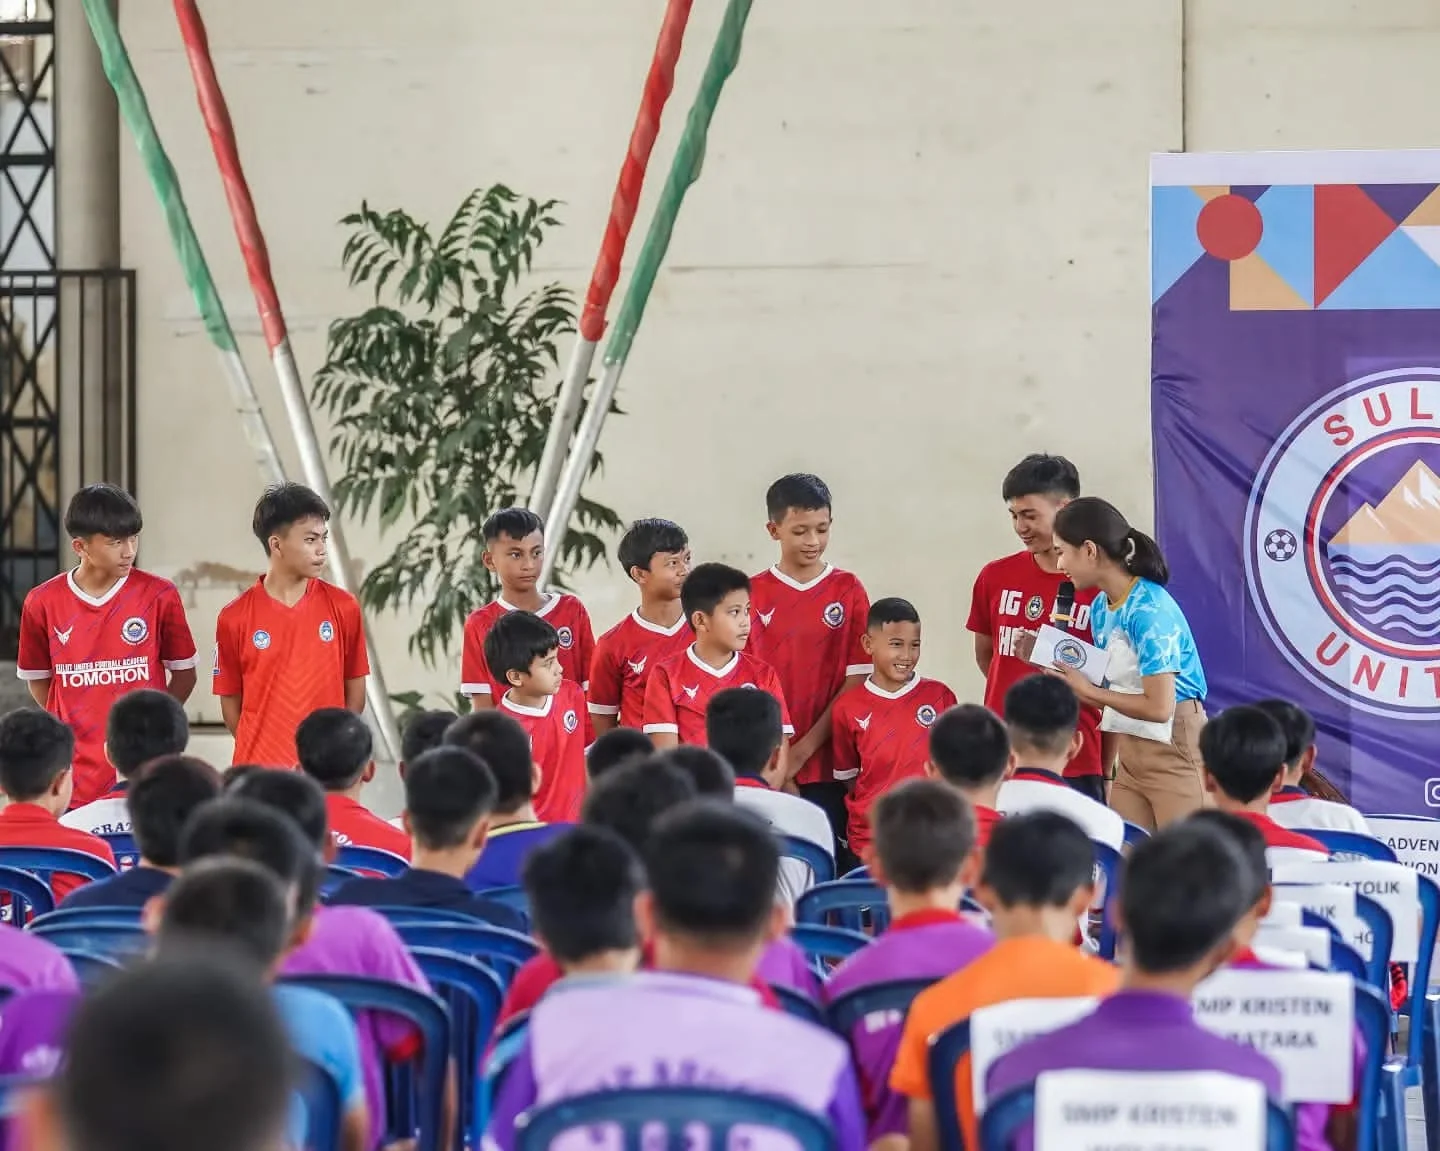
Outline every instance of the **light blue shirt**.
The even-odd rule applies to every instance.
[[[1165,588],[1149,579],[1141,578],[1136,582],[1123,602],[1113,609],[1103,594],[1097,596],[1090,607],[1091,628],[1096,646],[1107,650],[1120,643],[1127,646],[1135,653],[1141,677],[1170,673],[1175,676],[1176,703],[1194,699],[1203,701],[1208,693],[1207,681],[1188,621],[1177,603]]]
[[[340,1087],[341,1114],[364,1102],[365,1094],[357,1031],[351,1015],[338,1000],[315,989],[287,984],[277,984],[271,989],[287,1029],[293,1049],[303,1059],[324,1069]],[[305,1147],[308,1124],[303,1099],[297,1095],[292,1101],[287,1132],[292,1148]]]

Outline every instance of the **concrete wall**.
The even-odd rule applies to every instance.
[[[742,61],[719,108],[703,178],[690,195],[632,357],[620,400],[630,414],[606,429],[607,471],[592,491],[627,517],[667,514],[690,528],[698,555],[757,569],[771,560],[761,496],[775,474],[804,467],[827,477],[838,499],[833,560],[859,570],[873,595],[908,595],[927,619],[926,669],[973,696],[979,686],[963,626],[971,581],[981,562],[1014,546],[998,496],[999,476],[1024,452],[1043,448],[1072,455],[1088,483],[1144,522],[1150,517],[1146,183],[1148,153],[1173,149],[1435,145],[1437,13],[1425,0],[1267,0],[1260,18],[1241,0],[1112,0],[1100,6],[1041,0],[1004,8],[968,0],[756,0]],[[566,227],[545,252],[542,275],[584,289],[662,7],[661,0],[423,0],[253,0],[207,6],[210,31],[303,367],[320,364],[326,323],[365,304],[340,275],[338,218],[364,199],[441,219],[472,186],[493,181],[566,201]],[[124,262],[139,269],[141,495],[148,517],[142,562],[186,585],[203,644],[220,605],[262,560],[246,529],[258,481],[136,156],[127,147],[122,175]],[[285,426],[169,7],[123,4],[124,30],[271,418]],[[667,164],[723,5],[699,0],[657,162]],[[388,618],[378,628],[391,687],[451,688],[456,666],[427,673],[405,657],[406,620]],[[598,625],[609,626],[632,602],[616,572],[595,571],[581,585]],[[355,552],[372,561],[383,553],[374,534],[351,528]]]

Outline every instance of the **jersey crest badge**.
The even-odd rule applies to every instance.
[[[682,686],[682,689],[691,700],[695,699],[698,692],[698,685],[694,686]]]
[[[142,617],[129,617],[123,623],[121,629],[121,636],[124,642],[130,645],[135,646],[145,641],[149,634],[148,623]]]
[[[837,629],[844,623],[845,617],[844,605],[837,601],[826,606],[822,614],[824,623],[833,629]]]
[[[322,641],[326,643],[332,642],[334,638],[334,627],[331,621],[325,620],[319,626],[319,636]]]
[[[54,634],[61,645],[67,645],[73,631],[73,622],[72,625],[66,629],[54,628]]]
[[[576,712],[572,709],[565,711],[563,718],[563,724],[567,733],[574,733],[578,726],[578,718]]]
[[[937,713],[935,708],[927,703],[919,707],[916,712],[916,720],[922,727],[929,728],[934,722],[937,717]]]
[[[271,645],[271,638],[268,632],[262,629],[254,631],[252,638],[253,646],[258,650],[265,650]]]
[[[632,673],[638,676],[643,674],[648,660],[648,656],[643,656],[637,661],[627,661]]]
[[[869,726],[872,718],[873,712],[863,717],[858,717],[856,721],[857,726],[863,731],[868,731]]]
[[[574,641],[573,633],[571,628],[567,626],[562,626],[557,630],[558,638],[559,647],[567,650],[573,647]]]
[[[1027,602],[1025,610],[1026,618],[1032,621],[1038,620],[1042,616],[1044,609],[1044,603],[1041,595],[1033,595]]]
[[[771,609],[771,612],[765,613],[757,612],[757,615],[762,625],[768,627],[776,609]]]

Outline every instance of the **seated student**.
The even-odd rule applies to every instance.
[[[140,864],[113,877],[88,883],[74,891],[59,904],[64,908],[91,907],[143,907],[151,898],[164,892],[178,872],[180,836],[185,823],[194,811],[220,794],[220,776],[211,765],[189,756],[171,755],[149,761],[131,780],[126,799]]]
[[[1274,699],[1257,702],[1254,706],[1270,715],[1280,727],[1286,740],[1285,763],[1280,787],[1270,795],[1267,813],[1272,820],[1288,829],[1301,830],[1309,828],[1347,831],[1369,837],[1372,833],[1363,815],[1350,805],[1312,796],[1300,785],[1305,776],[1313,767],[1317,753],[1314,721],[1304,709],[1288,701]]]
[[[338,845],[376,848],[409,859],[410,839],[360,803],[360,794],[375,775],[371,731],[363,717],[345,708],[321,708],[309,714],[296,728],[295,739],[300,769],[324,788],[329,830]]]
[[[637,728],[615,727],[601,734],[586,751],[586,764],[588,777],[592,783],[613,768],[625,763],[649,757],[655,751],[652,739]]]
[[[397,766],[400,777],[404,779],[408,765],[425,752],[441,745],[446,730],[459,718],[453,711],[437,709],[417,711],[406,721],[401,736],[401,759]],[[403,830],[402,816],[397,816],[388,821],[390,826]]]
[[[523,726],[502,710],[488,708],[459,718],[446,732],[443,744],[467,750],[482,760],[489,769],[497,788],[485,849],[464,878],[471,891],[518,885],[524,859],[529,851],[559,835],[570,824],[541,822],[536,815],[533,798],[540,781],[540,770],[532,759],[531,742]]]
[[[780,857],[773,837],[758,816],[699,800],[671,811],[657,821],[645,852],[650,888],[635,904],[643,935],[654,943],[656,969],[594,987],[576,986],[540,1002],[531,1013],[526,1038],[498,1092],[485,1146],[508,1151],[516,1146],[516,1119],[542,1099],[548,1102],[595,1090],[599,1083],[640,1087],[677,1081],[724,1083],[729,1090],[779,1096],[830,1119],[839,1151],[858,1151],[865,1146],[864,1122],[847,1047],[830,1032],[781,1012],[756,1010],[760,998],[749,985],[765,943],[783,929],[783,915],[773,900]],[[535,1058],[561,1044],[565,1060]],[[636,1026],[647,1019],[659,1026]]]
[[[1110,994],[1120,982],[1114,966],[1079,950],[1073,943],[1076,920],[1093,901],[1094,848],[1085,832],[1069,818],[1052,811],[1040,810],[1008,817],[994,826],[975,896],[989,910],[996,943],[989,951],[917,996],[907,1016],[889,1086],[909,1099],[909,1140],[914,1151],[936,1151],[939,1139],[927,1060],[930,1038],[982,1008],[1018,999],[1084,997]],[[956,1090],[967,1147],[979,1147],[968,1056],[957,1067]]]
[[[1204,766],[1205,787],[1220,810],[1230,812],[1254,824],[1264,838],[1273,863],[1323,861],[1329,858],[1329,851],[1321,842],[1282,826],[1267,814],[1271,794],[1278,786],[1285,766],[1286,738],[1279,724],[1265,711],[1255,706],[1234,706],[1207,722],[1200,734],[1200,751]]]
[[[669,763],[689,775],[695,783],[698,797],[718,799],[728,803],[735,800],[736,774],[729,763],[712,748],[689,745],[683,745],[658,752],[650,759],[651,763],[662,762]]]
[[[77,989],[79,984],[69,960],[56,946],[43,938],[5,923],[0,923],[0,992],[13,992],[27,990],[48,990],[69,991]]]
[[[886,888],[892,923],[885,932],[840,965],[822,987],[826,1003],[867,985],[899,979],[938,979],[956,972],[990,949],[995,941],[990,931],[959,915],[960,901],[978,874],[974,821],[964,798],[935,779],[906,780],[884,795],[869,810],[875,845],[870,874]],[[907,1102],[888,1085],[900,1040],[902,1021],[899,1015],[881,1026],[873,1016],[862,1021],[849,1036],[860,1075],[871,1146],[884,1137],[902,1141],[908,1129]]]
[[[735,803],[765,819],[778,835],[791,836],[819,847],[832,856],[835,849],[834,833],[824,809],[794,794],[780,790],[785,781],[781,755],[784,738],[782,709],[777,699],[766,691],[732,687],[715,695],[706,709],[706,737],[710,748],[728,762],[735,771]],[[798,859],[782,859],[778,895],[788,907],[815,882],[811,869]]]
[[[151,689],[141,689],[119,696],[108,713],[104,749],[106,757],[115,770],[117,779],[106,795],[61,816],[62,825],[98,835],[128,834],[132,829],[126,803],[128,786],[137,770],[148,761],[165,756],[179,756],[185,751],[189,740],[188,720],[182,704],[167,692]]]
[[[1208,1030],[1195,1021],[1191,1001],[1195,987],[1233,956],[1235,927],[1251,909],[1249,872],[1245,858],[1234,842],[1211,827],[1183,822],[1164,829],[1132,848],[1122,877],[1118,916],[1126,936],[1121,988],[1081,1021],[1029,1040],[1006,1053],[991,1066],[985,1082],[989,1099],[1032,1082],[1048,1071],[1071,1069],[1130,1071],[1215,1071],[1261,1082],[1269,1098],[1280,1099],[1282,1082],[1275,1066],[1259,1051]],[[1016,1145],[1028,1146],[1025,1130]]]
[[[66,1057],[56,1080],[45,1090],[29,1093],[22,1102],[22,1146],[28,1151],[272,1151],[283,1143],[291,1099],[290,1043],[271,994],[246,970],[223,956],[189,954],[132,965],[87,995],[76,1011],[67,1034]]]
[[[404,780],[406,806],[403,818],[412,840],[411,867],[395,878],[357,878],[344,883],[328,898],[328,906],[419,907],[459,912],[507,929],[525,932],[525,917],[505,905],[472,893],[464,878],[485,849],[490,814],[495,801],[496,785],[489,769],[479,757],[460,747],[443,746],[423,754],[410,764]]]
[[[987,846],[993,829],[1001,817],[997,807],[999,791],[1013,767],[1010,740],[1004,724],[993,712],[977,704],[963,704],[950,709],[939,716],[930,729],[928,774],[940,779],[967,799],[975,818],[977,846],[983,850]]]
[[[69,806],[73,784],[72,761],[75,743],[70,727],[47,712],[24,707],[0,717],[0,790],[6,802],[0,809],[0,847],[62,848],[84,852],[115,866],[115,857],[108,843],[87,832],[63,826],[58,820]],[[58,902],[88,881],[75,874],[54,873],[51,877],[50,887]]]
[[[1124,821],[1114,810],[1073,788],[1063,775],[1066,764],[1079,752],[1084,738],[1079,730],[1080,704],[1071,686],[1056,676],[1037,674],[1017,681],[1004,694],[1004,714],[1015,766],[1009,779],[1000,787],[997,799],[999,811],[1005,815],[1037,809],[1057,811],[1070,817],[1094,840],[1118,850],[1124,845]]]

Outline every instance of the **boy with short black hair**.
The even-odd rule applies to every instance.
[[[726,688],[747,686],[770,692],[782,704],[782,730],[787,737],[794,734],[775,669],[746,650],[751,632],[750,582],[743,572],[720,563],[704,563],[691,570],[682,588],[682,606],[694,640],[684,651],[656,665],[646,691],[643,730],[660,750],[680,744],[706,745],[705,715],[710,699]]]
[[[1040,625],[1049,622],[1061,585],[1069,581],[1056,563],[1053,531],[1056,512],[1081,494],[1080,476],[1074,464],[1064,457],[1039,453],[1026,456],[1004,478],[1001,492],[1022,550],[984,565],[975,581],[967,627],[974,635],[975,659],[986,682],[984,704],[999,715],[1007,689],[1036,670],[1028,661],[1030,644]],[[1083,708],[1080,720],[1081,748],[1064,769],[1065,778],[1082,793],[1102,804],[1106,798],[1098,709]],[[1075,591],[1069,630],[1079,638],[1090,641],[1089,614],[1095,590]]]
[[[343,708],[322,708],[311,713],[299,724],[295,736],[299,768],[324,788],[329,830],[338,845],[376,848],[409,860],[411,847],[409,836],[377,816],[361,803],[360,797],[368,783],[375,778],[376,768],[372,755],[372,734],[363,718]]]
[[[405,722],[401,734],[400,762],[396,766],[402,781],[408,765],[425,752],[441,745],[446,730],[459,718],[453,711],[441,709],[415,711]],[[403,822],[400,815],[388,820],[389,826],[403,831]]]
[[[545,540],[544,522],[534,512],[521,507],[509,507],[493,513],[481,527],[485,548],[481,562],[495,576],[500,588],[497,598],[471,612],[464,623],[460,689],[475,709],[494,707],[510,687],[504,672],[496,670],[486,651],[486,638],[496,622],[515,610],[531,613],[549,623],[555,631],[558,663],[566,679],[581,688],[582,696],[587,685],[595,642],[590,616],[579,599],[568,593],[539,591],[537,584],[544,558]],[[589,715],[582,709],[582,719]]]
[[[988,708],[973,704],[961,704],[940,715],[930,729],[928,774],[940,779],[967,799],[975,818],[977,844],[982,850],[987,846],[994,827],[1001,817],[997,807],[999,791],[1013,767],[1009,735],[1002,721]]]
[[[1240,705],[1229,708],[1207,722],[1201,732],[1200,745],[1206,790],[1220,810],[1230,812],[1254,824],[1264,837],[1273,863],[1323,861],[1329,858],[1328,848],[1317,840],[1279,825],[1267,812],[1272,794],[1279,786],[1286,764],[1286,735],[1274,718],[1260,707]]]
[[[1087,835],[1071,820],[1053,811],[1037,811],[1008,817],[994,826],[975,896],[989,910],[996,943],[982,955],[918,995],[908,1014],[889,1086],[909,1099],[909,1139],[913,1151],[934,1151],[940,1145],[927,1058],[930,1038],[985,1007],[1017,999],[1078,997],[1109,994],[1120,982],[1115,967],[1074,947],[1075,924],[1094,899],[1094,849]],[[969,1056],[956,1067],[956,1091],[966,1147],[979,1147]]]
[[[633,521],[618,545],[617,558],[623,571],[638,585],[641,604],[597,641],[589,672],[588,705],[595,732],[600,736],[617,725],[639,729],[643,722],[646,687],[655,665],[683,652],[690,641],[680,594],[692,560],[686,531],[669,520],[651,518]]]
[[[584,693],[578,683],[564,677],[558,632],[548,621],[527,611],[511,610],[493,622],[484,639],[484,656],[496,684],[502,686],[494,706],[518,722],[530,738],[531,758],[540,776],[533,795],[536,817],[545,822],[572,822],[578,817],[586,786],[584,747],[586,743]]]
[[[505,1151],[516,1146],[516,1120],[540,1099],[556,1100],[591,1091],[595,1083],[622,1082],[637,1088],[663,1083],[682,1068],[696,1082],[724,1082],[729,1089],[779,1096],[830,1119],[838,1151],[858,1151],[865,1146],[864,1123],[847,1048],[831,1033],[781,1012],[756,1010],[761,1000],[748,985],[767,941],[784,928],[773,898],[780,858],[773,836],[755,816],[707,800],[677,808],[657,821],[644,854],[651,889],[635,902],[642,936],[654,940],[655,968],[618,982],[570,988],[537,1004],[530,1016],[526,1039],[498,1092],[486,1143]],[[535,1059],[535,1052],[559,1042],[568,1054],[564,1065]]]
[[[25,708],[0,716],[0,793],[6,801],[0,808],[0,847],[63,848],[84,852],[115,866],[114,852],[104,840],[80,830],[63,826],[58,819],[68,808],[73,786],[72,759],[76,745],[70,728],[48,712]],[[51,876],[50,887],[58,902],[87,881],[81,876],[58,873]]]
[[[297,761],[295,735],[301,721],[319,708],[342,708],[362,714],[369,667],[361,608],[353,595],[321,578],[327,563],[330,510],[324,500],[304,485],[288,482],[268,487],[256,506],[252,527],[267,557],[267,570],[257,582],[221,610],[217,623],[213,693],[219,698],[224,722],[236,740],[233,762],[291,769]]]
[[[613,727],[599,736],[586,752],[587,773],[592,783],[614,768],[624,763],[647,758],[654,753],[655,747],[651,738],[638,728],[624,727]]]
[[[129,782],[141,766],[153,759],[183,754],[189,742],[188,719],[180,702],[166,692],[143,689],[124,694],[112,705],[106,722],[105,755],[118,778],[105,794],[89,803],[75,807],[61,818],[62,824],[98,835],[121,835],[130,833],[132,824],[126,807]]]
[[[885,887],[892,921],[885,932],[841,964],[822,986],[826,1003],[870,985],[895,980],[940,979],[964,967],[994,945],[991,932],[959,914],[960,902],[979,872],[973,817],[963,796],[937,780],[910,778],[880,797],[871,811],[875,844],[870,876]],[[888,1085],[900,1041],[903,1019],[897,1014],[892,1021],[872,1016],[860,1021],[848,1037],[860,1073],[871,1146],[886,1136],[904,1136],[908,1129],[906,1100]]]
[[[897,596],[877,600],[869,609],[862,638],[863,651],[873,666],[868,676],[857,686],[846,691],[835,701],[831,716],[833,778],[847,786],[848,848],[857,861],[867,860],[872,837],[867,814],[875,801],[903,780],[924,776],[928,755],[928,735],[938,716],[957,704],[956,695],[943,683],[917,674],[921,648],[921,621],[913,605]]]
[[[133,497],[118,486],[101,483],[83,487],[70,499],[64,521],[78,565],[30,590],[24,599],[19,624],[17,672],[38,704],[69,725],[75,733],[73,804],[78,808],[103,797],[115,785],[115,772],[105,754],[107,716],[115,703],[127,694],[150,685],[184,702],[196,686],[196,647],[179,593],[171,582],[135,567],[143,516]]]
[[[140,857],[137,865],[113,877],[87,883],[70,894],[61,904],[62,908],[91,907],[143,907],[148,900],[166,891],[179,869],[180,840],[185,823],[196,810],[220,794],[220,775],[207,763],[191,757],[172,755],[149,761],[133,780],[126,799],[134,838]]]
[[[603,827],[580,825],[566,828],[559,837],[535,849],[525,861],[523,879],[532,918],[533,934],[560,966],[567,978],[634,972],[640,959],[640,941],[635,919],[635,899],[645,885],[644,869],[636,852],[617,835]]]
[[[703,798],[713,798],[727,803],[735,801],[736,775],[731,765],[711,748],[686,745],[658,752],[650,759],[651,763],[669,763],[690,776],[696,785],[697,795]]]
[[[1286,740],[1285,763],[1280,787],[1271,794],[1267,814],[1277,823],[1292,830],[1317,829],[1339,830],[1370,836],[1371,831],[1363,815],[1350,805],[1312,795],[1303,788],[1302,782],[1313,767],[1317,753],[1314,721],[1304,709],[1286,700],[1271,699],[1257,702],[1254,706],[1270,715],[1279,725]]]
[[[774,666],[780,686],[779,697],[785,702],[799,733],[787,755],[787,774],[803,796],[826,810],[837,846],[844,844],[849,817],[844,783],[835,776],[831,742],[833,705],[843,692],[858,685],[871,671],[871,660],[864,646],[869,598],[858,577],[824,562],[832,521],[832,495],[826,484],[814,474],[791,473],[775,481],[766,492],[767,532],[780,546],[779,563],[753,577],[750,588],[752,613],[759,623],[753,647],[758,655]]]

